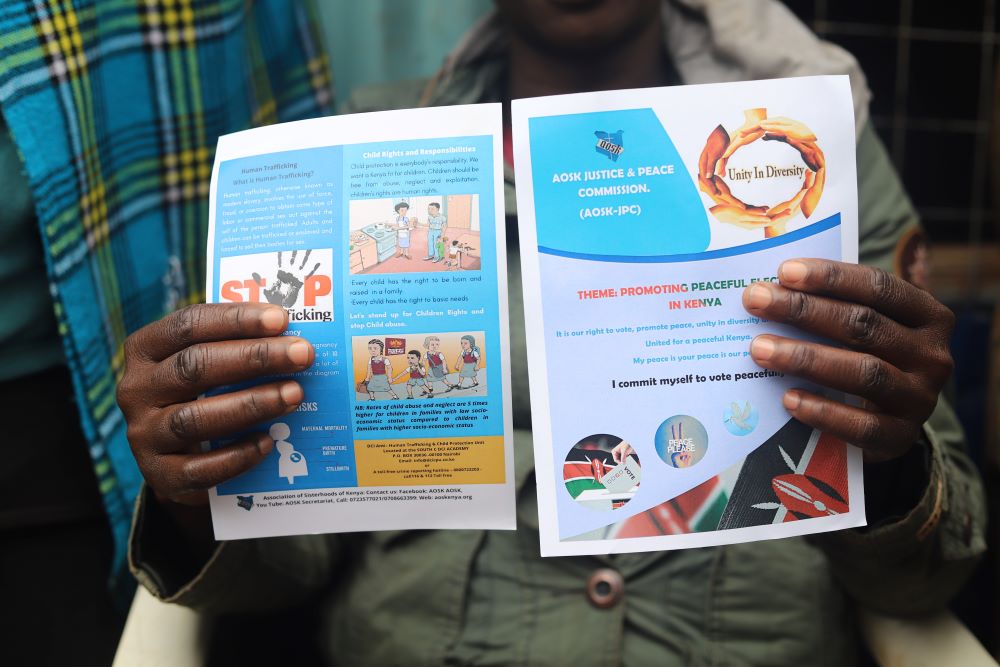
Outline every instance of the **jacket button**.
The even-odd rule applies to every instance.
[[[586,587],[587,599],[595,606],[602,609],[609,608],[617,604],[624,596],[624,580],[620,573],[613,569],[603,568],[595,571],[589,578]]]

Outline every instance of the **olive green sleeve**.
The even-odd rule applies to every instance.
[[[895,255],[901,239],[911,234],[920,232],[919,218],[892,164],[886,149],[870,124],[862,130],[857,146],[858,205],[859,219],[859,263],[895,272]]]
[[[925,443],[916,445],[927,449],[927,482],[915,507],[903,516],[867,529],[843,531],[816,536],[815,541],[828,553],[833,571],[848,593],[864,606],[885,613],[899,615],[918,615],[943,608],[964,583],[985,550],[986,513],[983,488],[975,466],[966,454],[963,433],[952,410],[942,398],[924,428]]]
[[[978,471],[966,452],[964,436],[956,416],[942,396],[924,427],[923,436],[907,459],[920,461],[915,466],[899,467],[895,476],[882,474],[865,476],[869,528],[816,535],[813,540],[826,550],[837,578],[852,596],[864,606],[889,614],[914,615],[942,608],[961,587],[985,549],[986,514],[984,493]],[[861,262],[894,271],[896,247],[903,236],[919,232],[918,218],[878,138],[870,126],[864,129],[858,145],[859,221],[861,232]],[[908,499],[903,512],[884,512],[888,503],[873,503],[875,499]]]
[[[148,497],[148,491],[144,486],[137,502],[129,546],[129,565],[137,580],[157,599],[213,613],[244,611],[276,610],[302,602],[328,586],[336,569],[343,537],[335,535],[313,535],[220,542],[206,563],[192,563],[182,547],[179,535],[168,519]]]

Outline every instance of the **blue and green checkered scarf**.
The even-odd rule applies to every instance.
[[[116,541],[116,572],[123,563],[133,502],[141,480],[126,439],[124,420],[115,402],[115,386],[123,368],[122,343],[129,333],[178,307],[203,300],[204,250],[209,182],[217,136],[253,126],[327,114],[331,105],[328,69],[311,3],[282,0],[5,0],[0,5],[0,107],[23,158],[39,220],[58,325],[74,382],[85,434]]]

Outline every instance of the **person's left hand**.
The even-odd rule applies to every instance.
[[[861,447],[868,461],[888,460],[904,455],[919,437],[922,425],[936,406],[938,395],[954,367],[948,344],[955,320],[952,312],[926,292],[882,270],[870,267],[819,259],[800,259],[783,262],[778,272],[779,284],[755,283],[743,292],[744,307],[753,315],[776,322],[785,323],[845,346],[839,347],[765,334],[758,336],[750,343],[752,360],[764,368],[793,375],[865,399],[860,408],[800,389],[790,389],[783,397],[783,405],[795,419]]]

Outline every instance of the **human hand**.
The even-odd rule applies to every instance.
[[[743,303],[750,314],[776,322],[786,323],[844,346],[836,347],[773,335],[758,335],[751,343],[751,357],[764,368],[793,375],[864,399],[862,407],[852,406],[800,389],[790,389],[783,397],[784,408],[798,420],[862,448],[868,461],[888,460],[904,455],[919,437],[922,426],[937,404],[938,395],[954,367],[948,345],[955,315],[930,294],[880,269],[819,259],[801,259],[784,262],[778,272],[780,284],[756,283],[744,290]]]
[[[673,465],[678,468],[687,468],[692,464],[693,458],[692,454],[688,451],[681,451],[673,454],[672,459]]]
[[[284,309],[264,303],[197,304],[176,312],[135,332],[125,341],[125,371],[118,388],[117,398],[128,424],[128,437],[133,454],[147,483],[158,499],[191,505],[207,503],[207,489],[249,470],[267,455],[275,445],[269,435],[256,433],[215,451],[201,452],[201,441],[226,438],[260,423],[293,412],[304,398],[301,386],[293,380],[280,380],[199,400],[195,399],[210,389],[263,377],[300,371],[310,366],[315,356],[312,346],[302,338],[279,336],[289,324]]]
[[[266,281],[256,272],[252,274],[253,279],[259,286],[264,287],[263,294],[268,303],[290,308],[296,305],[299,293],[306,281],[312,277],[321,266],[318,261],[310,272],[302,278],[295,274],[300,274],[304,271],[312,251],[307,249],[303,254],[301,263],[296,270],[295,264],[298,251],[292,251],[290,260],[286,269],[282,269],[282,252],[277,252],[278,266],[275,281],[269,286],[265,286]]]
[[[630,455],[634,454],[634,450],[628,442],[622,441],[612,449],[611,454],[616,463],[620,464]]]

